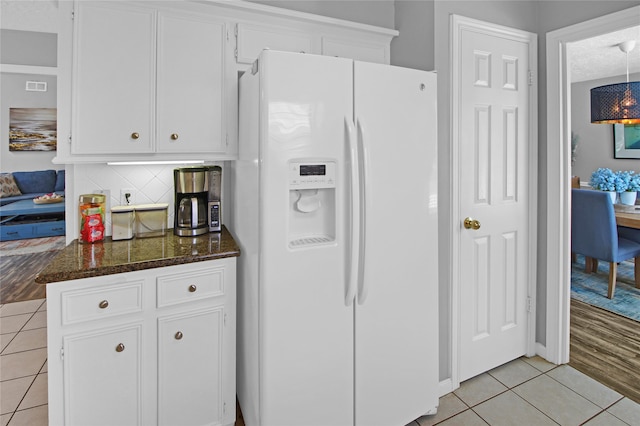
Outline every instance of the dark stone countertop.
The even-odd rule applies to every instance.
[[[101,242],[91,243],[79,243],[76,239],[65,247],[35,278],[35,283],[42,284],[114,274],[223,258],[240,256],[240,249],[228,230],[224,226],[220,233],[209,233],[195,237],[177,237],[170,229],[162,236],[114,241],[109,236]]]

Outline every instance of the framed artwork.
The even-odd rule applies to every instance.
[[[9,151],[55,151],[57,147],[57,108],[10,108],[9,119]]]
[[[619,124],[614,124],[613,127],[614,139],[613,137],[614,145],[614,158],[619,159],[640,159],[640,124],[631,124],[627,125]]]

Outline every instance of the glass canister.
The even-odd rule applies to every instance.
[[[101,194],[84,194],[79,196],[79,221],[80,227],[79,232],[78,241],[82,243],[91,243],[104,240],[105,208],[105,195]]]
[[[135,214],[133,206],[116,206],[111,208],[112,239],[114,241],[132,239],[134,235],[134,228]]]

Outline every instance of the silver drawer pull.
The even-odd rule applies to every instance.
[[[109,302],[106,300],[104,300],[99,303],[99,308],[104,309],[108,307],[109,306]]]
[[[193,284],[188,287],[189,292],[195,292],[197,289],[196,285],[193,285]]]
[[[124,344],[120,343],[116,346],[116,352],[123,352],[125,348]]]
[[[183,333],[181,331],[177,331],[179,332],[176,332],[175,336],[174,336],[176,340],[181,340],[183,337]]]

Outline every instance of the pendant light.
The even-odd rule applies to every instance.
[[[635,40],[631,40],[619,44],[618,46],[627,56],[627,78],[626,83],[620,83],[602,86],[591,89],[591,123],[598,124],[640,124],[640,82],[629,82],[629,53],[635,48]]]

